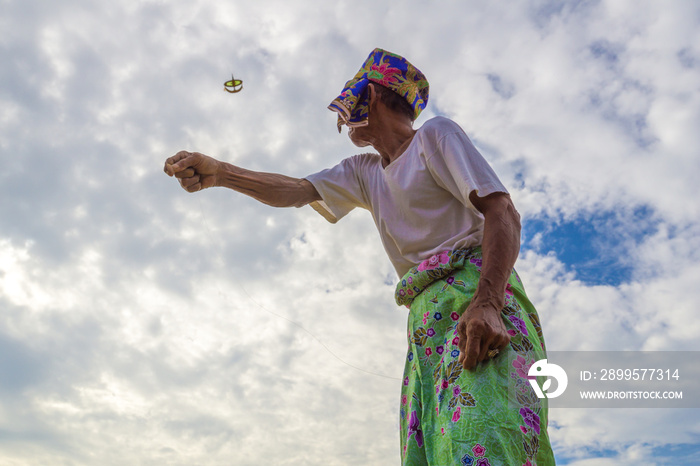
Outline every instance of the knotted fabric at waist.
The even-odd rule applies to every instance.
[[[457,269],[462,268],[468,261],[480,268],[482,259],[480,246],[476,247],[468,248],[451,251],[446,251],[433,255],[408,271],[397,285],[395,295],[395,300],[398,305],[404,305],[409,307],[414,299],[433,282],[449,276]]]

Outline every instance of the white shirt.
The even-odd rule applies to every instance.
[[[333,224],[356,207],[363,207],[371,212],[385,249],[399,276],[403,276],[408,270],[434,254],[444,251],[480,245],[482,240],[484,217],[469,201],[469,195],[473,190],[481,197],[496,192],[507,192],[495,173],[459,126],[448,118],[436,117],[426,122],[417,132],[405,152],[383,169],[381,156],[374,154],[361,154],[345,159],[334,167],[305,177],[314,186],[324,200],[311,203],[312,207]]]

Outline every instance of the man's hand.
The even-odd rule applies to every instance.
[[[461,316],[457,325],[457,331],[459,338],[459,344],[460,354],[459,361],[465,369],[472,370],[481,362],[489,359],[488,352],[497,349],[502,352],[511,341],[501,317],[501,309],[494,304],[481,302],[474,299]]]
[[[169,175],[178,178],[181,185],[185,190],[191,193],[217,185],[217,177],[221,169],[221,162],[198,152],[191,152],[181,151],[166,160],[164,168],[165,173]]]

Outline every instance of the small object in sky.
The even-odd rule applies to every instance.
[[[242,86],[243,82],[239,79],[235,79],[233,75],[232,74],[232,79],[224,83],[224,89],[226,92],[233,93],[237,93],[241,91],[243,87]]]

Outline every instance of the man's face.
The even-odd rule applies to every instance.
[[[352,143],[358,147],[363,147],[370,146],[371,144],[369,136],[369,128],[372,123],[371,119],[368,125],[356,127],[348,127],[348,135]],[[369,105],[368,111],[372,109],[376,94],[375,91],[374,84],[370,83],[365,94],[361,97],[362,101]]]

